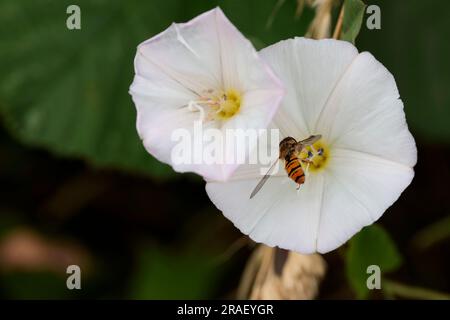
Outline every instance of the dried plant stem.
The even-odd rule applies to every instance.
[[[313,0],[315,1],[310,1],[310,5],[315,9],[315,16],[308,29],[305,36],[314,39],[318,39],[329,38],[331,35],[331,28],[332,14],[331,14],[334,4],[336,0]]]
[[[266,29],[270,29],[277,14],[279,10],[283,5],[285,1],[286,0],[278,0],[273,9],[266,23]]]
[[[297,0],[297,5],[295,13],[295,17],[296,19],[300,18],[301,14],[302,15],[305,4],[305,0]]]
[[[250,299],[254,300],[277,299],[312,299],[317,296],[319,285],[325,273],[326,268],[326,264],[322,257],[316,254],[308,255],[302,255],[297,253],[284,251],[278,248],[273,248],[263,245],[259,245],[250,257],[243,273],[237,294],[237,299]],[[286,259],[280,258],[279,253],[287,253]]]
[[[228,260],[240,250],[247,245],[249,245],[249,240],[246,236],[241,236],[232,243],[223,253],[219,255],[217,259],[214,260],[215,263],[219,264],[224,262]]]
[[[260,250],[262,251],[261,258],[261,264],[255,279],[254,286],[255,290],[253,290],[250,296],[250,299],[255,300],[261,295],[260,291],[262,288],[266,280],[270,270],[274,251],[273,249],[265,246],[260,246]]]
[[[335,27],[333,34],[333,39],[339,39],[342,29],[343,20],[344,16],[344,6],[343,3],[339,14],[338,20]]]
[[[263,253],[261,246],[258,246],[253,252],[249,258],[246,265],[243,273],[241,277],[240,283],[237,292],[236,297],[241,300],[243,299],[247,299],[249,295],[257,273],[261,264]]]

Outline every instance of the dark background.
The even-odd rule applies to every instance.
[[[295,17],[297,1],[226,0],[222,1],[62,1],[0,0],[0,298],[233,298],[243,267],[253,247],[214,206],[206,196],[202,179],[194,175],[173,173],[170,168],[159,163],[144,151],[135,131],[135,109],[127,92],[133,76],[133,59],[137,44],[164,30],[172,22],[186,21],[206,10],[219,5],[234,24],[259,48],[290,37],[303,35],[315,12],[306,7],[300,17]],[[397,249],[402,261],[385,277],[409,287],[403,297],[419,292],[427,298],[428,290],[450,292],[449,261],[450,206],[449,202],[450,160],[450,1],[388,0],[365,2],[378,4],[381,9],[381,30],[367,30],[364,22],[356,44],[360,51],[369,51],[394,74],[405,106],[407,120],[418,147],[418,160],[414,181],[379,221]],[[320,298],[356,298],[350,279],[354,276],[348,270],[347,245],[324,256],[328,265],[328,271],[320,291]],[[66,266],[73,263],[82,267],[82,291],[66,290]],[[69,31],[66,27],[66,7],[71,4],[80,5],[82,30]],[[378,291],[365,297],[375,299],[392,297],[387,293]],[[272,14],[274,22],[267,26]],[[338,5],[333,14],[337,17]]]

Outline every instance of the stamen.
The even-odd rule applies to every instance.
[[[225,92],[218,92],[210,89],[205,92],[206,93],[197,100],[188,102],[188,106],[189,110],[194,111],[200,110],[201,114],[201,121],[220,120],[226,120],[234,116],[240,109],[241,101],[241,97],[240,93],[233,89],[230,89]]]
[[[196,101],[190,101],[188,104],[188,110],[193,111],[200,111],[200,114],[199,121],[203,122],[205,118],[205,111],[203,107],[199,105]]]
[[[316,171],[322,169],[326,164],[328,159],[329,153],[328,149],[321,139],[312,145],[307,145],[299,155],[299,158],[302,163],[306,165],[305,174]]]

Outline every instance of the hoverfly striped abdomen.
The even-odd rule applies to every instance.
[[[291,152],[286,156],[285,161],[285,169],[287,173],[289,178],[296,182],[299,186],[305,182],[305,174],[300,161],[296,153],[297,152]]]
[[[310,157],[300,160],[299,155],[305,148],[306,146],[310,146],[321,138],[321,135],[312,135],[306,139],[299,141],[292,137],[285,137],[279,144],[279,158],[274,162],[272,164],[268,171],[258,183],[253,190],[250,196],[250,200],[256,195],[269,178],[279,159],[285,160],[285,169],[289,178],[298,184],[297,190],[305,181],[305,174],[301,164],[303,163],[310,162]]]

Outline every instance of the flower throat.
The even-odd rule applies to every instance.
[[[188,105],[189,110],[194,111],[200,111],[200,119],[202,122],[216,120],[226,120],[231,118],[240,111],[242,99],[241,95],[236,89],[229,89],[225,91],[220,90],[220,91],[209,90],[197,100],[190,101]]]

